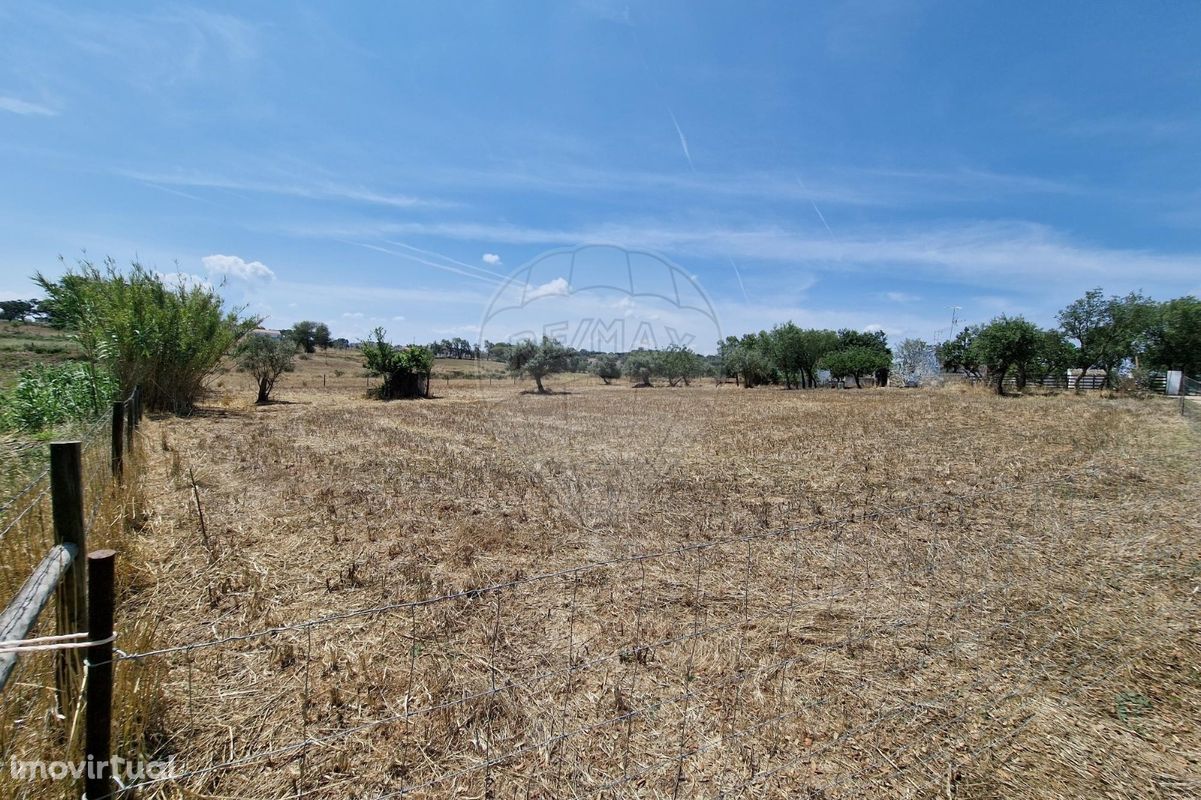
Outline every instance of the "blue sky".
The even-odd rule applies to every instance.
[[[599,242],[660,253],[696,279],[726,333],[762,328],[790,318],[803,325],[881,327],[893,336],[945,337],[953,306],[970,323],[1008,311],[1050,324],[1057,309],[1092,286],[1165,297],[1201,292],[1201,8],[1179,0],[1150,3],[843,2],[839,4],[540,2],[536,3],[109,4],[0,4],[0,297],[36,295],[27,277],[88,253],[221,283],[227,297],[283,327],[300,318],[326,319],[337,334],[357,339],[379,323],[404,342],[475,333],[501,279],[549,250]],[[548,273],[530,284],[546,296],[569,278]]]

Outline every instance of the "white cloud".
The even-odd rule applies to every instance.
[[[888,291],[881,294],[882,299],[895,303],[910,303],[915,302],[921,299],[919,296],[909,293],[898,291]]]
[[[485,253],[482,257],[482,261],[487,264],[493,266],[499,265],[502,263],[501,258],[498,254],[492,253]]]
[[[0,110],[27,116],[56,116],[60,112],[48,106],[11,97],[0,96]]]
[[[566,296],[569,291],[569,285],[567,280],[562,277],[558,277],[544,284],[534,287],[527,287],[526,300],[528,301],[544,297],[559,296]]]
[[[365,318],[365,314],[362,312],[345,312],[341,315],[345,318],[352,319],[361,319]]]
[[[405,316],[401,315],[397,315],[399,316],[393,316],[392,319],[394,321],[405,321]]]
[[[203,257],[201,262],[210,274],[226,275],[244,280],[273,280],[275,276],[274,272],[262,263],[258,261],[246,261],[240,257],[216,254]]]

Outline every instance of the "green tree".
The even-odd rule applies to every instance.
[[[817,378],[818,364],[823,356],[837,349],[839,345],[838,334],[831,330],[813,329],[806,329],[801,331],[798,342],[797,361],[800,367],[803,382],[810,388],[817,387]]]
[[[318,328],[325,324],[307,320],[303,320],[294,324],[290,331],[284,331],[284,335],[288,335],[308,354],[314,353],[318,344]],[[328,338],[328,328],[326,327],[325,332]]]
[[[703,360],[687,346],[676,344],[672,344],[659,353],[657,358],[659,371],[668,382],[670,386],[676,386],[681,383],[687,386],[693,378],[703,374],[705,366]]]
[[[570,351],[556,339],[544,335],[540,345],[529,339],[515,345],[508,358],[508,367],[516,375],[527,375],[535,380],[538,393],[548,393],[543,384],[543,378],[565,371],[569,362]]]
[[[825,354],[819,363],[820,368],[828,370],[836,380],[844,381],[848,378],[853,378],[857,388],[861,388],[861,378],[867,375],[876,373],[882,369],[886,369],[892,357],[875,347],[861,346],[851,346]]]
[[[1029,365],[1029,377],[1041,383],[1049,376],[1063,377],[1076,361],[1075,349],[1060,330],[1042,330],[1034,357]]]
[[[325,323],[317,322],[313,329],[313,344],[323,350],[329,349],[332,342],[330,329]]]
[[[1145,356],[1148,366],[1167,370],[1178,369],[1192,376],[1201,375],[1201,300],[1191,295],[1167,301],[1160,306],[1150,328]]]
[[[298,348],[296,341],[284,335],[277,339],[267,335],[251,333],[244,337],[237,349],[236,356],[239,369],[253,376],[258,384],[257,404],[267,403],[277,380],[285,372],[293,371],[295,354]]]
[[[784,381],[786,389],[799,388],[804,375],[804,335],[801,329],[790,321],[776,326],[767,335],[767,351],[775,368],[780,374]]]
[[[385,400],[403,397],[428,396],[429,380],[433,366],[433,353],[429,348],[415,345],[399,349],[387,341],[386,332],[381,326],[372,331],[372,338],[361,346],[367,368],[371,373],[383,377],[378,396]]]
[[[13,300],[0,301],[0,320],[25,322],[29,317],[38,314],[39,303],[38,299],[24,300],[15,299]]]
[[[838,349],[861,348],[878,352],[885,356],[881,366],[872,371],[878,386],[886,386],[892,359],[892,352],[888,346],[886,334],[881,330],[860,332],[850,329],[842,329],[837,332],[838,340]]]
[[[980,378],[980,360],[977,352],[973,345],[980,330],[980,326],[969,326],[960,331],[955,338],[942,343],[936,349],[936,355],[943,369],[950,372],[957,372],[962,369],[965,373],[974,378]]]
[[[602,380],[605,385],[609,385],[614,380],[621,377],[622,372],[620,363],[616,355],[612,354],[603,354],[596,359],[593,368],[593,372]]]
[[[1134,359],[1147,344],[1154,325],[1156,306],[1152,300],[1136,292],[1123,297],[1105,297],[1101,289],[1095,288],[1060,311],[1057,317],[1064,334],[1077,343],[1075,366],[1083,372],[1096,368],[1106,371],[1106,386],[1112,386],[1116,370],[1128,359]]]
[[[657,351],[641,349],[630,352],[623,361],[623,370],[626,376],[635,381],[635,386],[653,386],[653,380],[656,376],[661,374],[660,355]]]
[[[1021,317],[1010,317],[1002,314],[980,329],[972,345],[980,360],[988,368],[988,376],[998,394],[1004,394],[1004,383],[1006,376],[1011,369],[1015,369],[1017,388],[1025,387],[1031,364],[1037,356],[1042,338],[1042,332],[1038,327]]]

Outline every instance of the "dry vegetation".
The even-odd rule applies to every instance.
[[[82,759],[83,731],[77,698],[69,698],[64,707],[56,697],[53,653],[24,654],[5,688],[0,713],[0,798],[79,797],[70,784],[62,782],[13,780],[11,761],[77,761]],[[111,428],[105,420],[81,432],[85,522],[90,550],[114,548],[122,555],[120,566],[127,589],[135,591],[143,583],[146,566],[129,557],[142,545],[137,530],[147,517],[142,502],[143,451],[139,447],[126,454],[126,479],[120,483],[112,481],[110,456]],[[29,479],[18,492],[8,494],[0,507],[0,543],[4,555],[0,563],[0,594],[7,604],[54,543],[49,477],[44,472]],[[136,671],[117,672],[115,686],[113,748],[129,757],[160,747],[162,665],[149,664]],[[136,650],[151,646],[154,619],[125,617],[121,627],[122,646]],[[54,599],[42,613],[31,637],[56,634]],[[45,467],[45,446],[37,448]]]
[[[742,391],[731,386],[638,390],[579,379],[551,381],[569,393],[537,398],[509,381],[436,380],[434,400],[383,403],[365,399],[362,369],[350,355],[313,356],[280,383],[278,404],[255,408],[249,380],[228,374],[210,408],[193,418],[153,421],[147,490],[154,517],[137,538],[141,578],[121,614],[157,619],[159,646],[184,645],[386,604],[400,609],[120,664],[128,679],[163,668],[168,748],[184,771],[245,761],[153,789],[168,797],[374,797],[414,786],[411,797],[1192,797],[1201,792],[1201,664],[1196,607],[1201,579],[1198,438],[1165,403],[1069,396],[1002,399],[970,391]],[[531,582],[522,579],[610,559],[612,564]],[[419,607],[404,602],[443,595],[455,598]]]

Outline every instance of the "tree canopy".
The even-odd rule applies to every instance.
[[[277,380],[283,373],[293,371],[295,354],[298,348],[297,342],[287,335],[279,338],[253,333],[249,333],[240,343],[236,352],[239,369],[252,375],[256,381],[258,388],[256,404],[268,403]]]
[[[539,393],[547,393],[543,381],[546,377],[568,370],[570,352],[567,348],[557,340],[548,336],[543,336],[541,343],[536,343],[532,340],[525,340],[514,345],[508,356],[508,367],[516,375],[526,375],[534,379]]]

